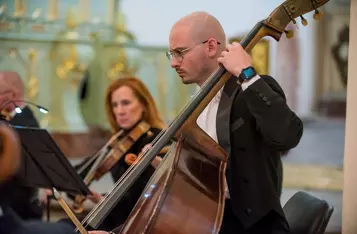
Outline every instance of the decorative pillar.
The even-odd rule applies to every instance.
[[[58,0],[49,0],[48,7],[49,11],[48,9],[48,19],[50,20],[54,20],[58,18]]]
[[[90,4],[91,4],[90,0],[79,0],[79,4],[78,5],[80,9],[81,18],[80,21],[82,22],[86,22],[88,21],[88,17],[90,12]]]
[[[15,7],[14,12],[14,16],[17,17],[24,16],[24,15],[26,11],[27,0],[15,0],[14,5]]]
[[[119,8],[118,4],[118,0],[107,0],[107,4],[108,4],[107,8],[108,10],[108,14],[107,23],[110,24],[114,24],[117,18],[117,16]]]
[[[350,32],[348,62],[352,66],[348,66],[347,95],[347,102],[345,134],[344,170],[344,183],[342,211],[342,234],[353,234],[357,233],[357,224],[356,220],[357,212],[357,186],[356,182],[357,172],[356,170],[357,166],[357,159],[356,155],[357,149],[357,106],[356,102],[357,98],[357,94],[356,90],[357,84],[357,66],[353,65],[357,63],[357,0],[351,0],[350,4]]]

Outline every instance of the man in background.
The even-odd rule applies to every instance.
[[[0,71],[0,102],[1,114],[6,116],[8,121],[12,125],[14,125],[39,128],[39,125],[31,110],[22,100],[24,100],[24,95],[25,91],[23,81],[17,72],[9,71]],[[20,187],[10,202],[10,207],[24,220],[42,219],[44,209],[39,200],[38,195],[38,189],[21,186]],[[17,107],[21,109],[21,113],[17,113],[15,110]]]

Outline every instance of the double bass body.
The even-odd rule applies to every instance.
[[[161,234],[168,233],[176,234],[199,233],[218,233],[223,216],[225,196],[224,191],[226,159],[227,157],[224,151],[211,139],[202,133],[200,140],[201,144],[197,144],[197,141],[191,141],[190,138],[181,136],[174,144],[164,160],[151,179],[134,209],[126,221],[120,234],[149,233]],[[201,130],[197,128],[195,132],[199,135]],[[208,147],[201,147],[204,145]]]

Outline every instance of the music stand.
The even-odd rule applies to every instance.
[[[87,232],[65,202],[58,191],[71,194],[87,196],[92,193],[82,180],[57,145],[47,130],[39,128],[35,128],[11,125],[18,133],[20,139],[22,150],[22,160],[18,175],[19,179],[27,186],[31,187],[52,189],[54,196],[81,233],[87,233]]]

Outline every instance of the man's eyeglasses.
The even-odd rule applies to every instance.
[[[180,50],[175,50],[166,52],[166,55],[169,60],[170,62],[174,56],[179,62],[182,62],[184,57],[184,54],[196,46],[204,44],[208,42],[208,40],[207,40],[200,43],[184,49]],[[219,45],[222,43],[218,42],[216,43]]]

